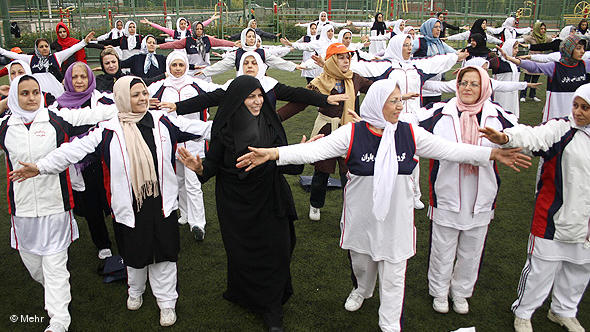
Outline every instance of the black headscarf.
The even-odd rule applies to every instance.
[[[483,36],[484,41],[487,41],[487,36],[486,32],[481,26],[485,20],[487,23],[487,19],[477,19],[472,26],[470,30],[470,39],[473,34],[479,34]]]
[[[381,15],[383,18],[383,14],[379,12],[375,15],[375,19],[372,28],[371,26],[371,30],[375,30],[377,31],[377,35],[383,35],[385,34],[386,26],[384,21],[380,22],[378,20],[379,15]]]
[[[486,41],[482,35],[478,33],[474,33],[476,34],[472,34],[469,38],[470,43],[472,40],[476,42],[476,47],[471,46],[467,47],[467,51],[469,52],[470,56],[481,57],[486,57],[486,59],[491,51],[486,45]]]
[[[583,35],[588,31],[588,22],[586,19],[582,19],[578,24],[578,26],[577,28],[579,32]],[[586,22],[587,24],[586,23],[586,28],[584,29],[581,28],[581,26],[583,22]]]
[[[236,158],[248,152],[248,146],[261,147],[270,147],[283,145],[287,145],[287,138],[283,127],[273,105],[268,99],[258,79],[254,77],[246,75],[242,75],[237,77],[231,82],[226,91],[225,96],[219,107],[213,123],[212,132],[212,139],[219,138],[225,134],[232,133],[235,150]],[[244,104],[244,100],[257,88],[261,90],[264,96],[264,101],[260,113],[256,116],[252,115]],[[232,130],[226,131],[222,135],[222,129],[228,126]]]

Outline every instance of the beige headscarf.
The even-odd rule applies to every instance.
[[[131,107],[130,92],[132,79],[139,79],[147,90],[144,82],[140,78],[133,76],[124,76],[116,81],[113,88],[115,103],[119,112],[118,116],[123,132],[127,153],[129,157],[130,170],[130,175],[133,191],[137,204],[137,208],[140,209],[145,198],[151,196],[155,197],[159,196],[158,181],[152,155],[137,126],[136,123],[144,117],[147,110],[141,113],[133,113]]]
[[[350,70],[343,74],[337,65],[335,56],[332,56],[326,60],[324,66],[324,71],[317,77],[308,84],[315,87],[320,91],[320,93],[330,95],[336,84],[337,80],[342,80],[344,83],[344,92],[349,98],[345,100],[341,120],[341,126],[352,121],[352,117],[348,114],[348,110],[355,110],[355,104],[356,94],[352,78],[354,73]]]

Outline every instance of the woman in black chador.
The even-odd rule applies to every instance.
[[[297,217],[290,188],[282,174],[301,174],[304,165],[278,167],[274,161],[266,163],[249,172],[236,168],[237,158],[248,152],[248,147],[275,147],[287,144],[286,135],[273,105],[269,101],[259,81],[253,77],[244,75],[238,77],[230,84],[213,123],[210,147],[203,162],[192,156],[185,150],[180,151],[181,160],[198,174],[202,183],[216,175],[216,200],[219,223],[228,261],[227,280],[227,289],[223,294],[224,298],[261,314],[270,331],[282,331],[282,306],[289,298],[292,293],[290,270],[291,255],[295,244],[294,221]]]

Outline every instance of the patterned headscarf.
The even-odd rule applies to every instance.
[[[575,34],[564,39],[560,44],[559,50],[561,55],[560,62],[568,66],[573,66],[579,62],[573,58],[573,53],[577,45],[581,43],[581,38]]]

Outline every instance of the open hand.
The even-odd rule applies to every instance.
[[[8,96],[10,87],[9,85],[4,85],[0,86],[0,94],[5,95],[3,96]]]
[[[496,144],[501,145],[508,143],[509,139],[507,135],[505,133],[501,132],[498,131],[493,128],[489,127],[484,127],[486,128],[480,128],[479,130],[481,134],[480,137],[483,137],[487,139],[491,142]]]
[[[333,105],[339,105],[339,102],[342,101],[348,100],[350,98],[345,94],[338,94],[336,95],[329,95],[327,98],[327,103]]]
[[[410,92],[403,95],[402,96],[402,100],[407,100],[419,97],[421,95],[418,93],[414,92]]]
[[[495,160],[506,165],[507,166],[520,173],[520,169],[517,167],[527,168],[532,165],[531,161],[530,163],[531,157],[530,157],[518,152],[523,148],[517,148],[503,149],[493,148],[490,157],[491,160]]]
[[[87,34],[87,35],[84,39],[87,45],[94,37],[95,33],[96,32],[92,31],[91,32]]]
[[[157,104],[157,105],[159,109],[168,109],[168,111],[169,113],[177,111],[176,110],[176,104],[171,102],[161,102]]]
[[[245,154],[238,158],[236,166],[238,168],[242,168],[247,167],[245,171],[247,172],[259,165],[260,165],[270,160],[278,160],[278,148],[259,148],[247,147],[251,152]]]
[[[318,66],[323,68],[325,64],[325,62],[322,56],[313,54],[311,57]]]
[[[177,159],[183,163],[186,167],[192,170],[199,175],[203,175],[203,167],[202,162],[199,156],[193,156],[187,149],[183,147],[179,147],[177,151],[178,151],[178,155]]]
[[[533,88],[533,89],[538,87],[543,84],[541,83],[527,83],[527,87],[529,88]]]
[[[362,121],[362,119],[354,110],[350,109],[348,109],[347,112],[352,118],[352,122],[356,123]]]
[[[14,182],[15,181],[20,183],[29,178],[39,175],[39,171],[35,163],[27,163],[20,161],[19,160],[19,164],[23,166],[22,168],[15,170],[11,171],[9,174],[10,180]]]

